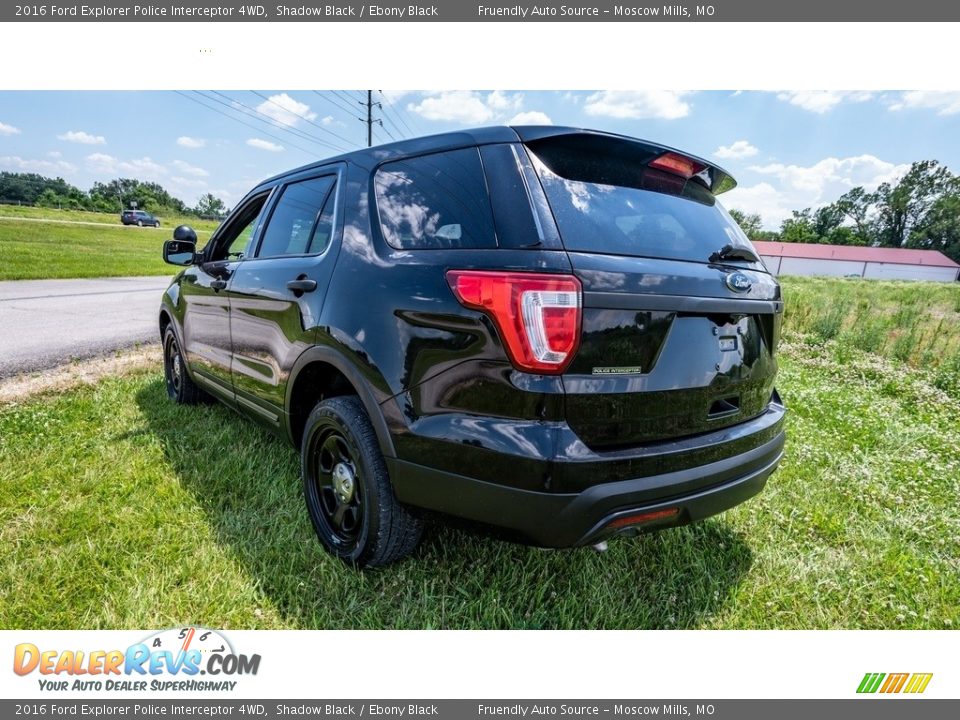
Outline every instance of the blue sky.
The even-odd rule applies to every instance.
[[[830,202],[851,187],[864,184],[868,189],[900,175],[913,160],[937,159],[955,171],[960,170],[960,92],[916,92],[590,91],[577,92],[535,91],[375,91],[374,100],[384,103],[385,128],[375,128],[375,141],[497,123],[549,123],[587,127],[628,134],[668,144],[720,163],[738,179],[739,187],[724,197],[725,205],[761,214],[767,227],[776,227],[791,210]],[[231,205],[261,178],[365,143],[365,126],[358,120],[365,91],[268,91],[0,92],[0,169],[60,176],[86,190],[96,181],[122,176],[157,181],[191,205],[202,192],[213,192]]]

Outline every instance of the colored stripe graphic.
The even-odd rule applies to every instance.
[[[932,673],[914,673],[903,692],[907,693],[923,693],[932,678]]]
[[[885,675],[885,673],[866,673],[856,692],[859,693],[875,693]]]
[[[899,693],[909,677],[909,673],[892,673],[888,675],[886,680],[880,690],[881,693]]]
[[[862,694],[870,694],[874,693],[889,694],[905,693],[914,694],[923,693],[932,679],[933,673],[892,673],[888,675],[883,673],[866,673],[857,688],[856,692]]]

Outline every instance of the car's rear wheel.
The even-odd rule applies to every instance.
[[[360,400],[355,396],[343,396],[321,401],[308,417],[302,441],[301,464],[305,500],[312,523],[320,541],[328,551],[348,564],[361,568],[385,565],[402,559],[415,549],[422,535],[423,523],[412,511],[399,503],[394,496],[384,458],[379,448],[374,430]]]
[[[175,333],[172,326],[168,326],[164,334],[163,350],[164,362],[164,372],[168,396],[179,404],[195,404],[205,401],[207,397],[206,393],[195,384],[187,372],[185,360],[182,353]]]
[[[159,221],[155,221],[154,226],[154,227],[159,229],[161,225]]]

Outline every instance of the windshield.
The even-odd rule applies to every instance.
[[[745,234],[711,192],[694,180],[689,181],[644,167],[625,167],[622,160],[591,157],[588,162],[580,162],[567,156],[560,161],[530,153],[555,217],[565,249],[573,251],[706,262],[723,247],[745,248],[759,258]],[[762,269],[761,263],[734,259],[727,261]],[[557,173],[549,165],[560,169],[564,176]]]

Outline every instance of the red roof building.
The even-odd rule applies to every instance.
[[[754,244],[770,271],[776,275],[816,275],[886,279],[956,281],[960,272],[960,265],[938,251],[930,250],[774,242],[757,240]]]

